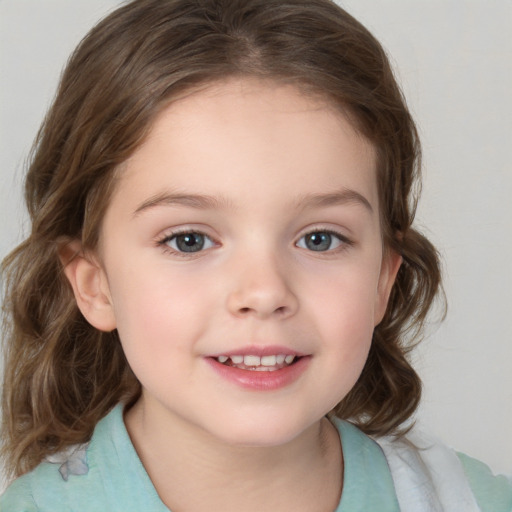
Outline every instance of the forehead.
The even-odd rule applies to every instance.
[[[345,188],[359,192],[377,209],[377,194],[375,174],[375,152],[373,146],[357,132],[344,114],[326,99],[308,94],[291,85],[246,78],[213,84],[182,96],[165,107],[154,122],[145,141],[120,170],[116,195],[123,195],[123,202],[127,202],[160,193],[161,188],[229,197],[232,202],[270,199],[272,190],[279,190],[282,202],[306,194],[325,193]]]

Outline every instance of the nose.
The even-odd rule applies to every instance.
[[[239,263],[230,268],[230,276],[231,288],[227,298],[227,307],[230,313],[238,317],[252,317],[263,319],[270,317],[284,319],[292,316],[296,313],[299,303],[296,295],[290,287],[291,276],[285,271],[283,263],[280,265],[276,258],[271,256],[259,257],[247,256],[239,259]]]

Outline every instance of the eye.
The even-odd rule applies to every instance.
[[[339,248],[342,244],[351,244],[346,238],[341,235],[331,231],[323,230],[324,231],[319,230],[307,234],[300,238],[297,244],[298,247],[318,252],[323,252],[333,250]]]
[[[185,253],[193,253],[208,249],[214,246],[214,242],[205,234],[196,232],[182,232],[184,233],[173,234],[165,238],[161,243],[178,252]]]

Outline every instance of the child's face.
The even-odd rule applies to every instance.
[[[373,149],[340,114],[326,104],[304,96],[292,87],[245,80],[216,85],[171,104],[158,118],[145,144],[126,162],[102,226],[99,254],[103,269],[98,276],[110,312],[111,328],[117,328],[129,363],[143,386],[142,400],[147,412],[188,428],[195,427],[231,444],[272,445],[287,442],[317,422],[348,393],[355,383],[367,358],[374,327],[382,318],[399,259],[395,254],[383,258]],[[289,366],[278,356],[295,356],[295,362]],[[249,356],[236,368],[237,356]],[[260,371],[251,370],[262,356]],[[94,312],[87,315],[94,325]]]

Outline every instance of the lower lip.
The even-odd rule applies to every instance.
[[[274,371],[251,371],[225,365],[212,358],[206,358],[206,360],[215,371],[223,378],[243,388],[260,391],[271,391],[287,387],[297,380],[304,373],[312,357],[308,356],[304,356],[299,359],[293,364]]]

